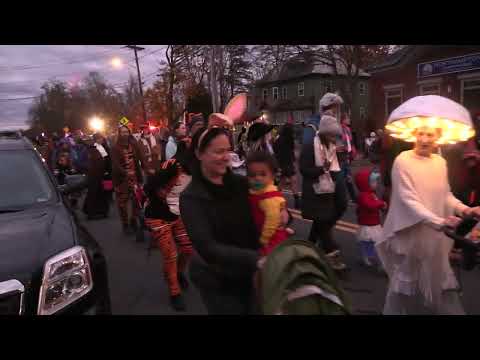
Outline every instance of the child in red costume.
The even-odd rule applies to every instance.
[[[375,249],[375,245],[382,235],[382,230],[380,212],[388,207],[385,201],[379,200],[375,192],[380,180],[380,174],[370,169],[361,169],[355,176],[355,182],[358,190],[357,207],[357,219],[360,226],[357,235],[364,264],[368,266],[376,265],[380,266]]]
[[[282,211],[286,206],[286,201],[283,195],[274,184],[274,175],[276,172],[276,167],[274,158],[266,152],[253,152],[247,159],[247,171],[250,188],[250,194],[249,198],[251,209],[255,223],[260,233],[260,242],[262,246],[260,252],[262,256],[268,255],[278,244],[287,239],[287,238],[294,230],[282,227]]]

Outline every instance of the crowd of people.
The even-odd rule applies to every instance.
[[[384,314],[415,314],[420,312],[461,314],[462,308],[454,292],[445,292],[455,288],[456,282],[449,261],[453,243],[440,230],[458,225],[461,217],[480,216],[477,171],[480,164],[477,135],[465,145],[446,147],[444,156],[453,167],[447,173],[447,162],[437,154],[436,142],[441,136],[436,128],[418,127],[411,133],[416,141],[410,144],[393,139],[381,130],[372,133],[365,141],[365,157],[373,164],[352,174],[351,165],[357,154],[352,136],[349,117],[339,111],[343,101],[338,94],[326,93],[319,102],[320,112],[304,121],[300,153],[296,154],[295,123],[292,115],[278,131],[260,114],[243,122],[237,136],[227,114],[212,114],[206,119],[200,114],[189,114],[187,119],[153,133],[148,125],[142,126],[140,136],[136,139],[128,126],[119,125],[116,139],[108,139],[98,132],[90,138],[65,126],[63,136],[54,135],[47,141],[39,139],[39,149],[60,184],[64,184],[66,175],[87,174],[88,184],[83,210],[90,220],[107,217],[114,193],[122,229],[126,235],[134,234],[143,226],[150,232],[155,246],[159,248],[163,258],[163,271],[169,291],[171,306],[178,312],[186,309],[183,293],[189,286],[185,271],[198,290],[209,314],[258,314],[258,275],[270,253],[295,233],[289,226],[291,218],[283,191],[290,191],[294,199],[294,207],[301,210],[302,217],[312,221],[308,240],[322,252],[330,267],[339,273],[348,269],[333,233],[334,226],[343,216],[349,204],[355,205],[357,214],[359,253],[365,265],[386,272],[390,280]],[[69,194],[72,207],[78,206],[79,194]],[[245,165],[246,177],[235,170]],[[472,123],[478,128],[480,120],[478,115]],[[141,210],[144,214],[144,223],[139,222]],[[435,183],[424,180],[434,175]]]

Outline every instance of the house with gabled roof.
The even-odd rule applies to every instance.
[[[290,115],[294,117],[296,123],[300,124],[311,115],[319,111],[318,106],[320,98],[327,92],[339,92],[341,81],[345,81],[347,70],[341,62],[337,62],[337,76],[331,65],[320,60],[311,53],[307,52],[294,57],[278,68],[273,70],[263,78],[255,83],[250,95],[250,111],[264,111],[272,124],[284,124]],[[359,70],[358,94],[356,103],[352,105],[350,114],[353,129],[359,131],[365,127],[365,122],[368,116],[369,92],[368,83],[370,76],[366,71]]]

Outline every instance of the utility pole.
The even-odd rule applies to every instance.
[[[144,123],[146,123],[147,119],[145,105],[143,94],[143,92],[141,76],[138,59],[137,51],[141,51],[146,49],[145,48],[134,45],[128,45],[125,47],[134,50],[135,59],[136,63],[138,79],[139,87],[140,94],[142,99],[142,106]]]
[[[213,112],[217,112],[218,110],[218,91],[217,84],[216,59],[218,45],[211,45],[210,50],[210,83],[212,99],[212,104]]]

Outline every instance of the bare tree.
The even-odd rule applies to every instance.
[[[308,54],[316,61],[323,63],[331,67],[333,75],[339,79],[341,79],[338,83],[347,111],[351,109],[356,100],[358,83],[361,75],[361,71],[370,65],[383,59],[394,50],[391,45],[324,45],[302,46],[298,45],[297,50],[304,55]]]

